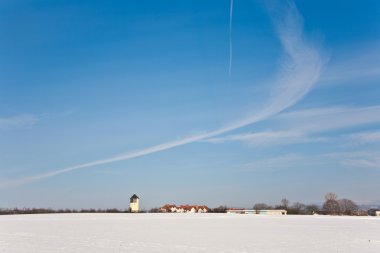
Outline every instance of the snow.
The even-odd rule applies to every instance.
[[[0,216],[0,252],[14,253],[79,252],[83,253],[116,252],[220,252],[228,253],[249,252],[290,252],[294,253],[303,252],[380,252],[380,218],[374,217],[340,217],[318,216],[271,216],[228,214],[43,214],[41,215],[28,215]]]

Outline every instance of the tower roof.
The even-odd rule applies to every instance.
[[[139,198],[136,194],[132,194],[134,195],[129,199],[133,200],[131,199],[139,199]]]

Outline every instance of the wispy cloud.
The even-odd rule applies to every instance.
[[[0,118],[0,130],[12,129],[16,128],[33,126],[34,125],[38,122],[39,118],[36,115],[32,114],[24,114],[15,116],[11,117],[5,118]]]
[[[322,157],[329,158],[334,158],[332,159],[338,158],[342,158],[347,159],[352,158],[356,159],[365,158],[380,157],[380,151],[372,150],[362,150],[358,151],[350,151],[334,152],[328,153],[321,155]]]
[[[326,167],[326,165],[334,164],[346,167],[352,167],[364,169],[380,169],[380,152],[371,150],[361,150],[363,151],[347,152],[340,152],[316,154],[308,154],[290,153],[257,160],[243,165],[242,171],[275,171],[289,169],[294,169],[302,167],[307,168],[313,167],[314,168]]]
[[[72,110],[68,110],[66,111],[51,113],[29,114],[22,114],[14,116],[8,117],[0,117],[0,130],[10,130],[20,128],[31,127],[42,121],[47,121],[60,119],[68,116],[72,114],[73,112]]]
[[[323,136],[324,133],[339,129],[343,129],[376,123],[380,123],[380,106],[371,106],[367,107],[330,107],[301,110],[278,114],[273,118],[274,124],[280,128],[275,131],[263,131],[251,133],[244,133],[212,138],[204,140],[205,142],[216,143],[220,143],[236,141],[246,142],[255,146],[272,145],[281,145],[298,143],[319,142],[328,140],[328,138]],[[349,135],[348,139],[358,142],[380,142],[380,132],[367,132]]]
[[[336,61],[332,61],[326,69],[326,70],[321,77],[320,82],[331,84],[334,83],[338,84],[342,83],[343,84],[349,81],[357,81],[360,85],[363,80],[377,78],[380,76],[380,50],[378,46],[378,41],[372,45],[367,45],[360,48],[350,48],[341,54],[344,55],[337,55]]]
[[[371,169],[376,168],[374,169],[380,168],[380,151],[374,150],[361,150],[359,151],[351,151],[341,152],[327,153],[320,156],[324,159],[329,159],[337,161],[337,162],[346,167],[355,167],[364,169],[368,168]]]
[[[304,156],[297,154],[286,154],[284,155],[276,156],[268,158],[257,160],[253,162],[244,165],[242,169],[244,171],[275,171],[279,170],[295,168],[296,167],[305,164],[307,159]]]
[[[0,186],[7,187],[23,184],[65,173],[76,170],[114,162],[118,161],[127,160],[166,150],[216,136],[263,120],[275,115],[298,102],[309,92],[318,79],[320,75],[325,62],[321,52],[314,44],[307,41],[304,37],[301,17],[293,3],[288,3],[278,20],[275,24],[277,28],[277,32],[286,54],[286,59],[272,84],[272,92],[262,110],[242,120],[238,121],[216,130],[170,142],[157,145],[138,151],[78,165],[33,176],[1,184]]]
[[[362,132],[349,135],[348,138],[354,142],[359,144],[376,143],[380,143],[380,131],[373,131],[371,132]]]
[[[368,124],[376,123],[380,123],[380,106],[369,106],[365,107],[331,107],[312,109],[295,111],[286,113],[276,116],[276,119],[280,121],[285,126],[295,129],[314,133],[330,131],[338,129],[347,128]]]
[[[374,158],[360,159],[347,159],[342,161],[342,164],[346,166],[362,168],[367,168],[380,169],[380,158],[372,157]]]
[[[318,137],[313,137],[307,136],[304,132],[296,131],[262,131],[264,132],[249,133],[245,133],[233,135],[222,137],[211,138],[203,141],[213,143],[220,143],[238,141],[244,142],[255,146],[255,147],[259,146],[260,147],[268,145],[282,145],[298,143],[305,143],[326,141],[326,138]]]

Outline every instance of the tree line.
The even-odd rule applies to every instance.
[[[106,209],[92,209],[94,208],[86,209],[61,209],[41,208],[0,208],[0,215],[24,214],[43,214],[64,213],[128,213],[130,209],[123,210],[114,208]]]
[[[338,199],[337,194],[329,192],[325,196],[325,200],[322,206],[320,206],[313,204],[308,205],[298,202],[296,202],[291,205],[289,200],[285,198],[281,200],[279,205],[271,206],[264,203],[258,203],[253,206],[253,210],[265,210],[282,209],[286,210],[288,214],[303,215],[321,214],[336,215],[366,215],[366,212],[359,210],[359,206],[353,201],[349,199]]]
[[[311,204],[308,205],[298,202],[291,203],[287,198],[283,198],[278,205],[271,206],[264,203],[257,203],[253,205],[253,210],[269,210],[282,209],[286,210],[288,214],[299,215],[325,214],[332,215],[366,215],[367,212],[360,210],[358,205],[353,201],[349,199],[338,199],[337,194],[329,192],[325,196],[325,200],[322,206]],[[114,208],[106,209],[62,209],[40,208],[24,208],[2,209],[0,207],[0,215],[21,214],[37,214],[60,213],[127,213],[131,211],[128,209],[123,210]],[[220,206],[215,208],[210,208],[209,213],[226,213],[229,208],[226,206]],[[160,208],[152,208],[147,212],[154,213],[160,212]],[[145,209],[139,212],[146,212]]]
[[[322,206],[319,206],[315,204],[305,204],[298,202],[291,203],[286,197],[282,199],[279,204],[275,205],[269,205],[265,203],[257,203],[253,205],[252,209],[257,210],[286,210],[287,214],[294,215],[311,215],[315,214],[338,215],[367,215],[367,212],[363,210],[360,210],[358,205],[353,201],[349,199],[338,199],[337,194],[329,192],[325,196],[325,200]],[[226,206],[218,206],[220,207],[210,209],[210,213],[226,213],[229,208]]]

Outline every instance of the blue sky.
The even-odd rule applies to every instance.
[[[380,153],[380,5],[378,1],[346,1],[342,3],[327,1],[234,1],[232,17],[230,21],[230,1],[211,0],[203,1],[6,1],[0,3],[0,207],[109,207],[126,208],[131,194],[138,193],[145,208],[171,203],[181,204],[192,203],[249,207],[258,202],[277,203],[282,198],[309,203],[322,202],[324,193],[331,191],[361,203],[379,203]]]

